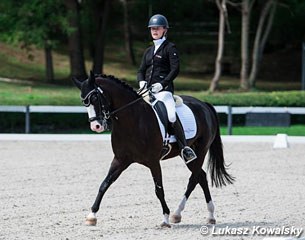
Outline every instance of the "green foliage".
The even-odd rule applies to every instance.
[[[64,9],[62,1],[58,0],[23,0],[19,1],[13,0],[2,0],[0,7],[2,9],[6,9],[6,11],[2,11],[0,15],[0,26],[1,40],[5,40],[11,43],[17,43],[22,42],[25,47],[33,44],[39,47],[44,47],[46,44],[50,47],[54,47],[57,42],[62,39],[60,33],[64,32],[64,31],[67,26],[67,20],[65,17]]]
[[[79,90],[72,86],[60,86],[36,84],[4,83],[0,81],[0,104],[3,105],[81,105],[79,98]],[[215,105],[248,106],[282,106],[305,107],[305,91],[289,91],[267,92],[232,92],[211,94],[207,92],[201,91],[197,92],[177,91],[176,94],[193,96],[203,101],[209,102]]]
[[[74,87],[62,86],[33,84],[7,83],[0,82],[0,104],[3,105],[80,105],[79,90]]]
[[[295,45],[296,44],[300,45],[301,41],[305,40],[304,36],[305,30],[304,20],[305,18],[305,1],[301,0],[282,0],[280,5],[277,8],[276,16],[275,17],[273,30],[270,37],[270,41],[273,45],[284,46],[287,44]]]
[[[206,92],[182,92],[187,95],[191,95],[203,101],[206,101],[214,104],[215,105],[220,105],[243,106],[282,106],[301,107],[305,107],[305,91],[281,91],[277,92],[255,92],[233,93],[220,93],[210,94]]]
[[[251,127],[237,126],[233,126],[232,133],[234,135],[275,135],[279,133],[288,134],[286,135],[293,136],[305,136],[305,126],[303,125],[293,125],[289,127]],[[227,135],[227,128],[225,127],[221,127],[221,134],[223,135]]]

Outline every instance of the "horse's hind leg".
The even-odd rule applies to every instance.
[[[171,215],[171,222],[173,223],[177,223],[181,222],[182,215],[181,214],[181,213],[184,209],[187,201],[191,193],[194,189],[198,183],[198,174],[196,174],[192,173],[191,178],[190,176],[189,181],[186,192],[185,193],[183,196],[183,197],[179,204],[177,209],[175,210],[174,214]]]
[[[166,203],[165,198],[162,180],[162,175],[160,163],[159,162],[154,166],[150,167],[150,170],[154,181],[155,187],[155,192],[162,206],[164,218],[164,220],[161,225],[161,227],[171,227],[170,223],[169,222],[169,215],[170,211]]]
[[[187,200],[194,189],[199,182],[200,172],[206,152],[202,152],[201,154],[197,154],[198,158],[187,165],[187,166],[192,173],[189,179],[187,189],[183,197],[174,213],[174,214],[171,215],[171,222],[173,223],[177,223],[181,222],[181,218],[182,218],[181,212],[184,210]]]
[[[205,197],[207,205],[207,209],[209,214],[207,223],[210,224],[216,224],[216,220],[214,216],[214,206],[209,189],[207,180],[205,171],[201,169],[199,177],[199,183],[202,188],[204,192]]]
[[[206,174],[201,168],[201,171],[197,174],[192,173],[191,177],[190,177],[187,189],[183,197],[174,213],[174,214],[171,215],[171,222],[173,223],[177,223],[181,222],[182,215],[181,214],[185,207],[187,200],[194,189],[198,183],[199,183],[203,190],[205,195],[205,197],[207,204],[207,209],[209,213],[209,215],[207,221],[208,224],[216,224],[216,220],[214,216],[214,206],[210,193],[207,180],[206,178]]]

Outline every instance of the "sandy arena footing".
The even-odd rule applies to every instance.
[[[85,218],[96,196],[100,183],[105,177],[113,157],[109,137],[92,137],[83,134],[77,141],[72,134],[64,140],[63,135],[47,140],[37,138],[25,139],[27,135],[9,136],[0,134],[0,213],[0,239],[74,239],[164,239],[209,239],[208,235],[214,231],[210,227],[207,234],[202,233],[205,228],[207,213],[205,200],[201,188],[197,186],[186,205],[181,224],[173,224],[171,229],[161,229],[159,226],[163,218],[161,206],[154,192],[154,186],[149,169],[137,164],[131,165],[110,188],[105,195],[98,213],[98,221],[95,227],[85,226]],[[217,222],[213,239],[263,239],[274,235],[263,232],[275,229],[283,229],[290,234],[277,235],[283,239],[294,238],[293,228],[305,229],[305,196],[304,192],[305,172],[305,142],[289,138],[289,148],[281,149],[273,149],[273,138],[257,138],[251,141],[244,138],[224,137],[224,149],[226,162],[231,164],[229,172],[236,177],[236,184],[220,189],[210,188],[215,207],[215,214]],[[180,157],[162,162],[163,178],[166,200],[172,212],[175,210],[185,190],[190,174]],[[250,231],[248,233],[234,234],[237,229]]]

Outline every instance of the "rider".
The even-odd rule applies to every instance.
[[[148,25],[153,41],[154,45],[146,49],[144,53],[140,67],[138,71],[137,77],[140,89],[151,87],[152,92],[156,98],[164,103],[166,107],[168,115],[168,119],[174,129],[178,145],[181,150],[181,156],[187,164],[197,158],[195,153],[187,144],[182,126],[180,122],[176,117],[175,104],[173,96],[174,88],[173,81],[179,73],[179,55],[175,45],[167,40],[166,37],[169,26],[168,22],[165,16],[157,14],[150,18]]]

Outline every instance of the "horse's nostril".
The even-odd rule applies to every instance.
[[[96,129],[99,129],[101,127],[98,125],[96,125]]]

